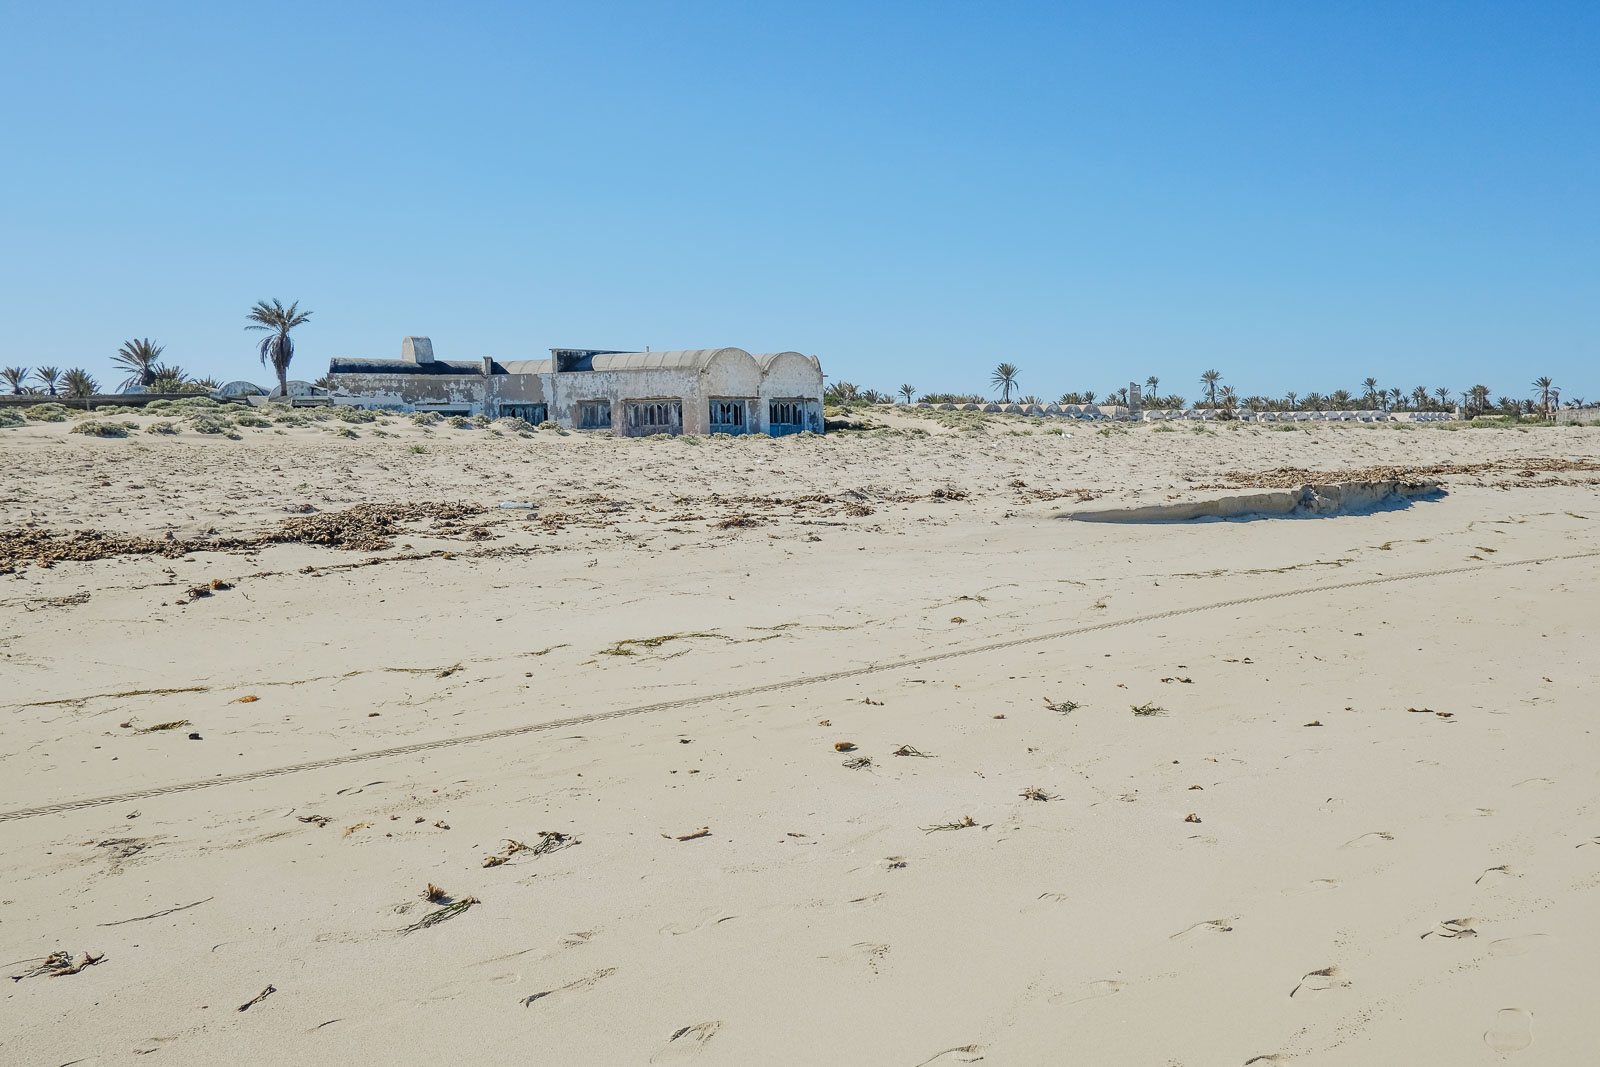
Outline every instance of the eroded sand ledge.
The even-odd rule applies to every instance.
[[[1315,485],[1304,485],[1296,489],[1269,489],[1166,504],[1133,507],[1086,509],[1061,513],[1056,517],[1087,522],[1127,523],[1168,523],[1198,520],[1255,517],[1324,517],[1365,512],[1398,505],[1403,506],[1416,499],[1436,499],[1445,493],[1435,480],[1382,480],[1378,481],[1352,481]]]

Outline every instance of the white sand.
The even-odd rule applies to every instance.
[[[647,442],[390,425],[387,437],[244,430],[244,439],[68,436],[65,423],[0,431],[0,527],[189,537],[253,535],[308,503],[324,514],[365,502],[535,501],[539,513],[489,511],[486,540],[413,532],[372,553],[309,545],[28,565],[0,578],[0,958],[18,975],[55,950],[105,955],[78,974],[0,982],[0,1059],[9,1064],[225,1063],[1176,1064],[1589,1064],[1600,1044],[1592,1003],[1600,949],[1600,774],[1595,743],[1600,572],[1600,547],[1600,472],[1522,473],[1536,461],[1600,459],[1600,429],[1474,431],[1344,429],[1006,436],[1022,419],[993,419],[983,435]],[[1102,502],[1163,502],[1240,470],[1497,463],[1494,469],[1443,477],[1449,496],[1398,510],[1342,518],[1137,526],[1061,522],[1082,488]],[[307,770],[295,765],[638,708],[647,710]],[[410,935],[428,882],[482,903]],[[582,844],[485,868],[507,838],[536,844],[541,830],[574,835]],[[193,787],[56,811],[31,809],[171,786]],[[184,591],[214,578],[233,586],[189,603]],[[795,506],[731,498],[829,496]]]

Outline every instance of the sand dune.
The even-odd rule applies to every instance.
[[[6,1063],[217,1063],[1152,1064],[1586,1063],[1600,1042],[1588,995],[1600,942],[1594,636],[1600,592],[1600,430],[1335,429],[1037,433],[1038,423],[995,417],[978,433],[893,415],[877,434],[781,439],[634,440],[393,425],[241,431],[241,440],[149,435],[87,440],[54,423],[0,431],[0,852],[9,876],[0,903]],[[1446,495],[1360,515],[1144,525],[1060,522],[1071,508],[1137,507],[1386,471],[1439,480]]]

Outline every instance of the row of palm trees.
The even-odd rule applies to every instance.
[[[1559,401],[1561,390],[1548,375],[1539,377],[1531,384],[1534,398],[1520,402],[1503,395],[1491,404],[1489,387],[1478,384],[1459,394],[1442,385],[1431,390],[1420,385],[1407,392],[1397,387],[1382,389],[1376,377],[1365,378],[1359,394],[1344,389],[1325,394],[1314,391],[1303,395],[1291,390],[1280,399],[1255,395],[1241,398],[1232,386],[1223,384],[1223,375],[1213,368],[1202,373],[1198,381],[1205,399],[1196,405],[1202,407],[1274,411],[1375,409],[1389,411],[1444,411],[1459,406],[1469,415],[1498,411],[1507,414],[1541,414],[1547,418]],[[828,398],[845,404],[854,401],[881,402],[892,397],[844,381],[829,387]],[[1019,389],[1020,368],[1004,361],[993,369],[991,383],[1003,402],[1010,403],[1013,391]],[[1141,401],[1145,407],[1183,408],[1187,400],[1180,395],[1159,395],[1160,378],[1153,375],[1146,379]],[[924,401],[967,403],[982,401],[978,395],[932,393],[921,396]],[[1057,402],[1064,404],[1094,404],[1101,394],[1090,391],[1064,393]],[[1119,387],[1104,395],[1105,402],[1129,405],[1129,387]],[[894,394],[909,404],[918,398],[917,388],[905,383]],[[1038,396],[1028,395],[1017,398],[1026,405],[1043,403]],[[1583,398],[1575,398],[1576,406],[1583,406]]]
[[[193,377],[179,365],[160,362],[165,347],[146,338],[125,341],[111,361],[114,368],[125,375],[119,387],[123,390],[137,386],[149,392],[202,392],[219,388],[215,379]],[[295,351],[290,331],[306,322],[313,312],[299,310],[297,301],[285,307],[277,300],[259,302],[248,312],[246,330],[267,332],[257,348],[263,366],[270,366],[278,377],[280,395],[287,395],[287,375]],[[32,394],[80,398],[95,395],[100,387],[95,378],[82,368],[37,367],[0,367],[0,377],[13,395]]]

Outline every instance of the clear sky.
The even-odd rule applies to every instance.
[[[200,374],[266,381],[243,316],[257,298],[297,299],[315,315],[299,332],[293,377],[319,378],[331,356],[396,357],[404,334],[430,334],[440,359],[531,358],[549,347],[795,349],[819,355],[828,376],[886,390],[985,391],[996,362],[1017,363],[1024,393],[1109,388],[1151,375],[1194,400],[1199,372],[1214,366],[1242,394],[1421,384],[1526,396],[1535,375],[1552,374],[1569,397],[1600,391],[1600,3],[1508,2],[832,3],[565,3],[43,3],[10,5],[0,35],[5,157],[0,184],[0,364],[84,366],[104,379],[120,342],[145,335],[167,345],[166,358]]]

